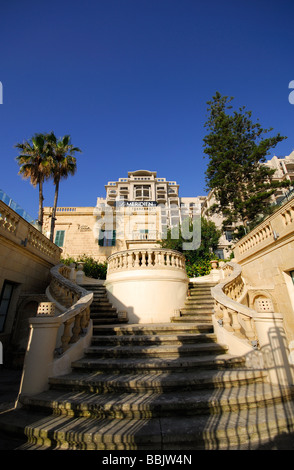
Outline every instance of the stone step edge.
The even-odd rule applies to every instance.
[[[71,416],[100,417],[113,417],[114,419],[124,417],[131,417],[136,414],[142,418],[159,416],[164,417],[166,413],[174,412],[182,415],[207,414],[216,414],[231,411],[235,413],[246,407],[250,408],[265,407],[269,405],[280,403],[293,398],[293,393],[286,391],[282,392],[278,387],[274,388],[269,386],[264,390],[264,384],[243,386],[243,394],[241,395],[239,386],[238,393],[233,396],[231,389],[225,389],[220,396],[218,391],[211,390],[205,391],[189,391],[165,394],[141,393],[117,393],[98,395],[97,400],[93,400],[95,394],[83,392],[77,397],[75,392],[63,394],[56,390],[50,390],[32,397],[22,397],[21,402],[23,406],[48,410],[55,415],[60,414]],[[127,397],[127,403],[122,401]]]
[[[55,417],[55,426],[53,426],[52,417],[40,412],[36,413],[23,409],[14,410],[14,415],[0,417],[0,429],[6,432],[24,436],[24,429],[29,439],[29,443],[19,448],[24,450],[36,447],[63,449],[132,450],[149,449],[159,450],[212,449],[238,449],[242,445],[246,446],[268,442],[280,435],[288,434],[294,431],[294,421],[293,414],[285,416],[285,409],[283,404],[277,404],[267,408],[267,420],[258,419],[255,409],[241,412],[237,425],[232,413],[224,413],[220,419],[215,422],[207,419],[203,420],[203,416],[167,418],[160,418],[141,420],[138,427],[138,420],[123,419],[117,420],[117,430],[113,425],[113,419],[92,420],[88,418]],[[80,429],[84,429],[83,438]]]
[[[213,354],[217,352],[220,353],[228,351],[228,346],[212,342],[208,343],[200,343],[180,345],[154,345],[144,346],[138,345],[129,347],[129,345],[114,345],[102,346],[92,345],[84,350],[85,356],[92,355],[104,355],[108,357],[112,355],[126,355],[130,357],[138,355],[146,355],[152,357],[152,354],[167,355],[175,355],[180,358],[184,354],[200,354],[207,353]]]
[[[68,387],[74,390],[87,390],[92,393],[96,393],[97,389],[106,391],[101,393],[109,393],[109,391],[133,391],[159,390],[163,393],[180,389],[198,390],[209,389],[218,389],[222,387],[238,387],[241,385],[256,382],[265,381],[267,377],[267,372],[263,370],[237,369],[219,371],[211,370],[190,371],[183,374],[180,372],[173,374],[166,374],[166,377],[161,373],[151,373],[141,376],[138,374],[123,374],[113,377],[113,374],[103,373],[99,373],[95,376],[91,373],[82,372],[74,373],[65,376],[49,377],[49,386],[53,388],[63,388]]]
[[[211,330],[213,326],[209,326],[205,323],[201,324],[200,321],[198,324],[190,325],[174,325],[173,323],[169,323],[168,326],[157,324],[147,325],[137,326],[132,326],[132,324],[128,324],[124,326],[119,324],[111,326],[105,325],[97,326],[95,329],[96,333],[104,333],[110,334],[113,336],[117,336],[134,335],[143,336],[147,333],[148,334],[155,334],[160,332],[161,336],[163,334],[170,334],[171,331],[184,332],[191,331],[196,333],[200,330]]]
[[[103,371],[105,370],[122,373],[124,371],[131,371],[131,373],[146,373],[146,371],[166,371],[200,369],[206,368],[218,370],[222,370],[226,368],[239,368],[244,366],[245,362],[244,358],[233,358],[226,354],[222,354],[214,357],[210,355],[206,356],[196,356],[192,358],[188,356],[179,358],[152,358],[148,359],[144,358],[137,359],[131,358],[94,358],[90,359],[85,357],[72,363],[72,369],[75,370],[91,370],[95,371],[99,370]]]
[[[183,334],[173,335],[169,334],[161,335],[109,335],[93,336],[92,341],[93,343],[102,344],[104,345],[108,343],[109,345],[114,344],[139,344],[144,343],[148,345],[157,344],[175,343],[176,344],[190,344],[203,342],[207,343],[211,343],[216,342],[217,336],[213,333],[191,333],[189,334]]]

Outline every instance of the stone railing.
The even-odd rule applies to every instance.
[[[211,289],[212,296],[214,300],[214,306],[213,325],[218,341],[227,345],[231,354],[245,357],[246,366],[250,368],[266,369],[269,381],[280,386],[294,386],[294,369],[289,359],[290,355],[289,347],[285,332],[282,313],[275,312],[272,300],[264,295],[257,297],[254,303],[254,310],[246,305],[249,290],[246,286],[241,275],[241,266],[235,263],[227,263],[223,270],[224,280]]]
[[[77,208],[75,207],[57,207],[56,210],[56,212],[76,212],[77,210]]]
[[[246,294],[246,288],[241,275],[241,267],[234,263],[226,263],[223,269],[225,280],[212,288],[212,294],[214,301],[215,320],[220,324],[229,332],[233,333],[237,337],[245,340],[252,345],[256,345],[257,341],[257,336],[253,319],[254,317],[255,311],[239,302],[241,302]]]
[[[183,307],[186,298],[189,280],[185,268],[185,259],[182,253],[173,250],[161,248],[152,248],[148,246],[140,249],[131,249],[115,253],[108,258],[108,268],[105,285],[109,300],[118,311],[126,311],[129,323],[160,323],[169,322],[173,313]]]
[[[88,347],[91,335],[90,306],[93,300],[93,294],[67,279],[71,269],[62,265],[57,265],[51,269],[51,282],[46,294],[50,301],[40,303],[36,317],[29,318],[31,332],[25,359],[20,395],[29,395],[40,392],[48,388],[48,377],[69,372],[72,361],[82,356],[84,347]]]
[[[83,334],[89,325],[90,317],[90,308],[93,298],[93,294],[70,281],[69,277],[71,270],[68,266],[58,265],[51,269],[51,280],[49,288],[49,291],[55,303],[60,305],[66,310],[58,317],[62,321],[63,329],[63,334],[61,337],[61,343],[55,350],[55,354],[62,354],[69,348],[71,344],[76,343]]]
[[[62,250],[54,244],[45,236],[32,225],[15,212],[2,201],[0,201],[0,234],[14,243],[22,247],[26,250],[54,264],[59,263],[60,255]]]
[[[139,240],[157,240],[159,239],[159,235],[157,231],[155,230],[151,231],[147,232],[149,233],[143,233],[136,231],[133,232],[131,238],[131,239],[136,241]]]
[[[280,242],[293,233],[294,211],[294,199],[291,199],[290,201],[282,206],[273,214],[242,238],[234,247],[234,254],[238,263],[255,254],[261,251],[270,248],[275,244]]]
[[[127,270],[162,269],[168,268],[169,269],[173,268],[183,270],[185,270],[185,257],[180,253],[174,250],[154,248],[147,248],[145,249],[132,249],[118,252],[112,255],[108,259],[108,274]]]

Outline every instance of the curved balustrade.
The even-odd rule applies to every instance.
[[[247,340],[251,344],[257,340],[257,337],[253,318],[256,312],[248,307],[240,303],[247,291],[241,275],[241,267],[234,263],[227,263],[223,269],[225,280],[221,283],[212,288],[212,295],[214,299],[214,303],[215,317],[217,322],[221,323],[224,328],[239,338]]]
[[[112,255],[108,258],[108,274],[109,274],[126,270],[141,269],[157,269],[172,268],[185,270],[185,257],[180,253],[174,250],[151,248],[145,249],[137,249],[121,251]]]
[[[52,264],[59,262],[61,249],[53,243],[44,235],[32,225],[0,200],[0,231],[3,235],[18,245],[23,246],[26,250],[31,252],[50,262]]]
[[[57,265],[51,269],[51,280],[47,295],[52,302],[45,302],[44,309],[42,303],[39,306],[37,316],[30,319],[31,332],[25,362],[21,390],[21,394],[32,394],[45,390],[48,386],[48,377],[68,372],[71,362],[82,356],[83,350],[89,344],[90,320],[90,306],[93,300],[93,294],[67,279],[70,269],[62,265]],[[56,310],[60,312],[56,314]]]
[[[224,269],[225,280],[211,289],[215,304],[214,308],[215,312],[213,321],[218,340],[228,345],[230,354],[245,355],[246,359],[246,366],[250,368],[264,368],[267,372],[267,381],[280,386],[294,386],[294,369],[289,360],[290,352],[284,326],[282,314],[274,311],[274,307],[271,299],[262,296],[254,303],[256,310],[248,307],[239,302],[245,301],[248,292],[241,275],[241,266],[234,263],[227,263]]]
[[[238,241],[234,247],[234,254],[238,263],[245,260],[247,258],[255,255],[262,250],[268,249],[279,241],[280,242],[287,237],[293,232],[294,208],[294,203],[293,199],[280,208],[246,235]]]
[[[55,350],[59,353],[59,354],[65,352],[69,347],[71,343],[75,343],[83,333],[86,328],[88,327],[90,319],[90,308],[93,298],[93,294],[72,282],[68,278],[71,269],[63,265],[58,265],[51,269],[51,280],[49,290],[53,298],[57,300],[60,304],[66,308],[67,310],[59,316],[64,328],[63,334],[61,337],[61,346]]]

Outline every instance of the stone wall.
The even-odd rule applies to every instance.
[[[1,325],[0,340],[3,345],[4,351],[4,360],[8,345],[17,347],[17,345],[13,345],[13,340],[17,338],[17,343],[22,343],[23,337],[19,335],[20,327],[24,332],[24,336],[28,332],[22,321],[22,314],[26,317],[33,316],[36,312],[38,302],[42,300],[45,293],[46,288],[50,282],[49,274],[51,267],[59,262],[61,251],[34,227],[0,200],[0,293],[2,299],[3,286],[8,283],[13,286],[12,294],[10,300],[6,316],[4,325]]]
[[[291,201],[279,208],[273,215],[269,217],[248,234],[239,241],[234,248],[235,259],[242,267],[242,275],[250,286],[256,290],[256,296],[261,292],[273,300],[275,311],[279,312],[283,314],[285,329],[291,349],[294,344],[294,286],[291,274],[294,269],[294,200]],[[254,305],[254,297],[250,300]]]

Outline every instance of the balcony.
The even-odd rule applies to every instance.
[[[144,233],[145,232],[136,231],[132,232],[132,240],[151,240],[155,241],[159,239],[159,235],[157,231],[156,230],[152,230]]]
[[[130,249],[113,254],[108,259],[108,270],[105,285],[110,301],[118,310],[127,312],[129,323],[159,323],[170,322],[170,318],[176,310],[180,309],[185,302],[188,282],[185,266],[185,257],[177,251],[165,249],[145,247],[138,249]]]

